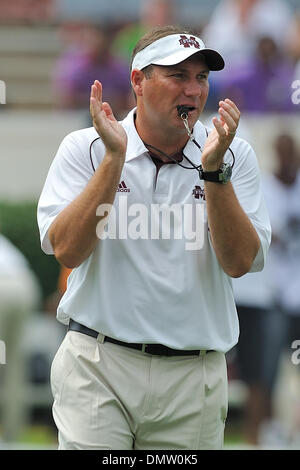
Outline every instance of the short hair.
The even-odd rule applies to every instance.
[[[130,68],[131,69],[134,58],[138,52],[139,52],[154,42],[160,39],[169,35],[176,34],[192,34],[194,33],[188,30],[183,27],[176,25],[168,25],[166,26],[159,26],[154,28],[143,35],[139,40],[133,50],[131,59]],[[151,74],[152,64],[143,69],[145,74],[146,78],[149,78]]]

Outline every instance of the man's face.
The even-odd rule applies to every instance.
[[[148,122],[155,124],[184,130],[182,119],[178,116],[177,105],[185,105],[195,108],[189,114],[189,124],[191,129],[198,119],[205,105],[209,90],[208,76],[209,70],[205,62],[197,55],[190,58],[176,65],[170,66],[153,66],[153,70],[149,78],[144,77],[143,84],[143,92],[140,100],[137,106],[141,105],[142,111]]]

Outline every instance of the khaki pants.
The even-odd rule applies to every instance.
[[[210,352],[203,356],[152,356],[132,349],[95,339],[79,332],[69,331],[63,341],[53,361],[51,372],[51,382],[54,399],[53,414],[59,433],[59,449],[91,449],[95,450],[130,449],[156,450],[161,449],[221,449],[223,444],[224,426],[227,413],[227,373],[224,353]]]

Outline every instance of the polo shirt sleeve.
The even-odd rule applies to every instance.
[[[271,227],[268,213],[264,199],[260,172],[256,156],[254,151],[250,145],[244,140],[236,137],[231,147],[235,155],[236,160],[233,168],[232,179],[232,184],[237,197],[242,208],[249,218],[257,233],[260,240],[260,248],[256,256],[249,272],[257,272],[263,270],[271,240]]]
[[[91,131],[82,130],[73,132],[64,138],[51,165],[38,204],[38,211],[37,215],[42,249],[46,254],[54,254],[48,235],[49,229],[54,220],[60,212],[74,200],[82,191],[94,173],[93,164],[90,159],[89,147],[93,139],[91,136]],[[97,141],[97,154],[104,154],[104,146],[101,142]]]

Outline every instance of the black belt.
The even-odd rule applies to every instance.
[[[160,344],[152,344],[130,343],[123,342],[107,336],[105,336],[103,342],[107,341],[121,346],[143,351],[144,352],[153,355],[178,356],[203,355],[206,353],[211,352],[211,350],[176,350]],[[87,335],[92,337],[97,338],[99,333],[98,332],[83,325],[71,319],[70,320],[68,330],[76,331]]]

